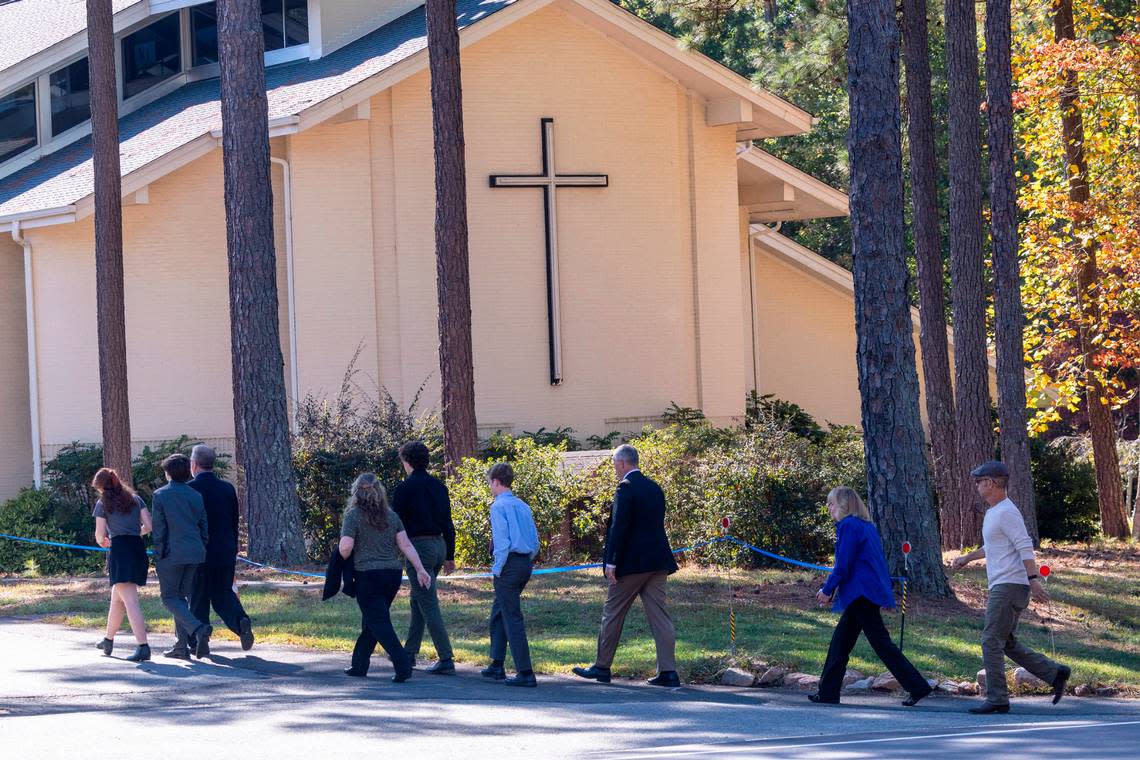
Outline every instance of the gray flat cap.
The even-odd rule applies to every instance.
[[[971,476],[975,478],[992,477],[1009,477],[1009,471],[1006,465],[1000,461],[990,461],[983,464],[971,471]]]

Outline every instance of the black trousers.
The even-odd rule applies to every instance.
[[[191,607],[194,617],[207,623],[210,619],[210,609],[211,605],[228,629],[236,634],[240,634],[239,624],[247,615],[233,589],[236,568],[232,562],[215,564],[207,563],[200,566],[195,579],[191,602]]]
[[[844,610],[833,633],[818,690],[820,696],[829,699],[838,699],[850,654],[862,631],[879,658],[904,689],[913,695],[923,693],[929,689],[928,683],[891,640],[883,622],[879,606],[860,596]]]
[[[390,606],[399,591],[403,571],[396,568],[355,572],[356,599],[362,615],[362,627],[353,651],[351,665],[356,672],[367,673],[371,656],[379,642],[392,662],[397,675],[411,671],[412,663],[393,627],[390,616]]]
[[[511,553],[499,575],[493,579],[494,599],[489,620],[490,638],[490,655],[492,660],[504,661],[508,645],[517,671],[521,672],[530,671],[532,667],[520,598],[532,574],[532,560],[528,554]]]

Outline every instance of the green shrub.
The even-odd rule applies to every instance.
[[[417,415],[419,392],[407,409],[401,409],[383,387],[374,395],[366,392],[354,382],[356,370],[350,365],[337,395],[331,399],[309,395],[298,406],[298,429],[293,441],[293,464],[296,476],[304,535],[309,555],[314,560],[325,561],[331,546],[338,538],[341,518],[353,481],[362,472],[375,472],[389,491],[405,476],[398,456],[398,448],[408,440],[423,439],[432,453],[433,464],[438,465],[442,457],[442,436],[436,417]]]
[[[1031,465],[1033,477],[1038,526],[1040,537],[1066,541],[1085,541],[1097,536],[1100,530],[1100,519],[1094,466],[1086,458],[1074,455],[1063,446],[1050,444],[1038,437],[1030,438]]]
[[[89,504],[65,501],[44,490],[25,489],[14,498],[0,504],[0,533],[43,540],[94,546],[94,521],[91,517]],[[33,567],[38,574],[75,574],[97,572],[103,569],[106,555],[101,553],[42,546],[0,538],[0,573],[17,573]]]
[[[79,504],[94,504],[97,496],[90,484],[94,475],[103,465],[103,449],[101,445],[74,443],[63,447],[54,458],[44,464],[44,486],[53,496],[65,502]],[[148,445],[132,461],[132,476],[134,488],[147,504],[151,503],[153,492],[166,483],[160,464],[169,455],[179,453],[189,456],[193,447],[198,441],[186,435],[177,438],[161,442],[154,447]],[[220,454],[215,465],[215,471],[223,478],[230,468],[230,455]]]

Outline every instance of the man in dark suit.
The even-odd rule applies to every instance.
[[[217,454],[210,446],[198,445],[192,449],[190,463],[194,478],[188,485],[202,496],[207,515],[209,532],[205,562],[200,566],[195,581],[191,604],[194,617],[204,621],[209,621],[211,604],[226,626],[239,637],[243,651],[251,649],[254,639],[250,620],[233,590],[239,533],[239,503],[235,487],[213,473]]]
[[[666,608],[666,583],[668,575],[678,570],[664,528],[665,500],[661,487],[638,470],[639,456],[635,447],[625,444],[614,450],[613,465],[619,479],[603,556],[609,589],[603,612],[595,663],[589,668],[575,667],[574,674],[607,684],[611,679],[611,666],[627,613],[637,597],[641,598],[656,645],[658,675],[647,682],[652,685],[675,687],[680,685],[675,664],[675,635],[673,623]]]
[[[162,465],[168,483],[154,492],[151,506],[155,562],[162,603],[172,615],[175,623],[176,643],[164,656],[177,659],[190,660],[191,640],[194,639],[193,652],[201,658],[209,653],[208,644],[212,629],[208,621],[195,617],[189,604],[198,568],[205,560],[209,529],[202,497],[188,485],[191,475],[190,461],[184,454],[174,454],[163,460]]]

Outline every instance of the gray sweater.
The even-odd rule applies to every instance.
[[[152,508],[154,551],[157,560],[174,564],[199,564],[205,561],[209,536],[207,518],[202,496],[185,483],[171,482],[154,492]]]

